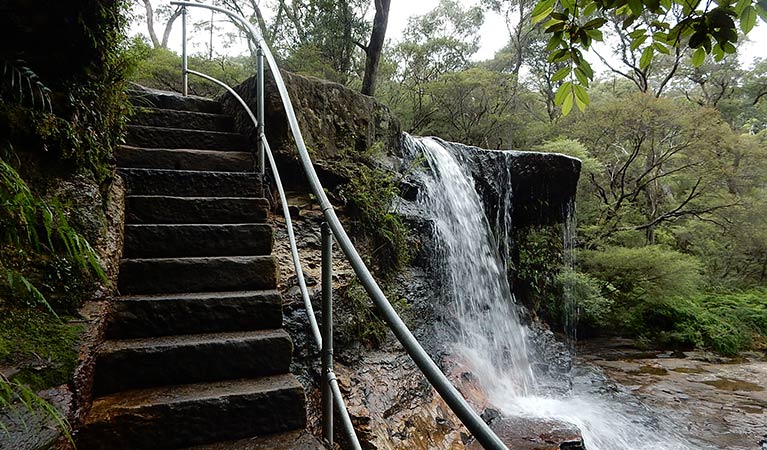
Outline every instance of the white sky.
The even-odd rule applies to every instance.
[[[409,17],[426,13],[433,9],[439,4],[439,0],[392,0],[386,39],[396,40],[405,29]],[[508,42],[508,32],[503,18],[498,14],[487,12],[480,33],[480,50],[475,56],[474,60],[484,60],[489,59]],[[767,24],[758,19],[757,25],[749,35],[750,42],[743,44],[739,50],[739,58],[744,67],[749,67],[755,57],[767,57]],[[202,51],[207,47],[207,35],[203,32],[197,32],[192,45],[191,52]],[[208,20],[211,13],[190,7],[190,23],[194,21]],[[174,28],[174,32],[170,40],[170,48],[180,52],[180,21]],[[245,53],[247,47],[244,41],[223,53]],[[594,55],[588,59],[598,73],[606,69]],[[146,34],[144,23],[138,26],[134,26],[132,32]],[[470,6],[478,4],[480,0],[460,0],[463,5]],[[161,35],[160,24],[157,24],[157,33]],[[216,52],[223,52],[222,48],[216,48]],[[163,0],[162,3],[169,3],[170,0]],[[610,52],[602,50],[603,55]],[[371,17],[373,12],[371,7]]]

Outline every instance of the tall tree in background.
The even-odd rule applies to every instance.
[[[170,5],[164,5],[154,10],[151,0],[142,0],[145,10],[145,18],[148,31],[152,44],[154,48],[167,48],[169,37],[175,22],[181,15],[181,9],[177,8],[173,9]],[[155,19],[165,20],[165,25],[161,41],[158,37],[155,27]]]
[[[375,94],[378,69],[384,44],[385,36],[388,23],[388,19],[391,0],[375,0],[375,15],[369,43],[366,45],[357,44],[362,48],[366,55],[365,70],[362,84],[361,93],[372,96]]]

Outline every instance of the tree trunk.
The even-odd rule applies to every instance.
[[[376,11],[369,43],[365,50],[366,56],[365,72],[362,85],[361,93],[367,95],[373,96],[375,92],[378,68],[384,43],[387,26],[391,0],[375,0],[375,5]]]
[[[166,24],[161,44],[162,48],[167,48],[168,42],[174,22],[182,15],[182,8],[178,8],[171,16]]]
[[[149,35],[155,49],[161,47],[161,44],[154,29],[154,14],[152,5],[150,0],[144,0],[144,3],[146,11],[146,19]]]

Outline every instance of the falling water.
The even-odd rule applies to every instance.
[[[692,444],[675,430],[675,424],[648,410],[628,394],[594,386],[604,386],[604,381],[587,376],[585,381],[572,378],[569,392],[553,396],[533,374],[528,354],[527,330],[520,322],[520,314],[507,278],[508,235],[510,228],[510,192],[503,196],[501,210],[493,220],[496,230],[494,235],[469,171],[458,162],[441,142],[431,138],[414,138],[407,135],[406,144],[410,150],[424,155],[430,171],[418,200],[434,221],[449,311],[457,325],[454,350],[469,364],[487,392],[491,402],[506,415],[559,420],[575,424],[581,430],[587,450],[687,450],[708,448],[700,444]],[[565,223],[565,247],[572,246],[575,223]],[[574,297],[569,307],[574,309]],[[574,327],[574,319],[567,324]],[[572,209],[567,215],[572,218]]]

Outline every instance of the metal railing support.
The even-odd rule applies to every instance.
[[[186,6],[182,6],[182,94],[187,97],[188,93],[188,70],[187,47],[187,10]]]
[[[257,142],[258,162],[261,176],[265,175],[264,153],[264,124],[265,112],[264,69],[264,62],[262,46],[259,44],[257,48],[257,115],[258,127],[257,131],[258,135]]]
[[[429,356],[407,327],[389,302],[362,259],[337,216],[320,182],[303,138],[287,88],[275,60],[264,39],[256,28],[245,18],[224,8],[187,1],[173,0],[171,4],[181,6],[204,8],[221,12],[241,23],[260,48],[274,78],[276,87],[279,92],[291,132],[297,147],[299,160],[304,170],[309,186],[316,197],[328,226],[364,288],[401,344],[431,384],[459,419],[486,450],[508,450],[508,448],[472,408]],[[346,409],[335,374],[330,369],[327,374],[327,381],[333,394],[333,399],[339,411],[341,423],[355,450],[362,448],[356,438],[350,417]],[[322,337],[316,338],[322,348]],[[308,301],[307,313],[312,306]],[[299,268],[298,277],[303,277]],[[257,122],[250,112],[252,120]],[[269,164],[273,164],[272,157]]]
[[[323,437],[332,445],[333,441],[333,395],[330,384],[334,366],[333,357],[333,310],[332,287],[332,252],[333,240],[331,231],[327,223],[323,222],[321,228],[322,243],[321,248],[321,265],[322,273],[321,277],[322,309],[322,339],[323,345],[321,353],[322,373],[322,381],[321,386],[323,415],[322,419]]]

